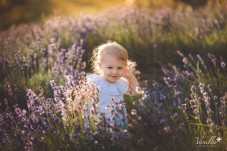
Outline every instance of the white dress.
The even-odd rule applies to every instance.
[[[117,124],[124,128],[127,128],[127,117],[126,109],[124,103],[122,103],[124,100],[124,95],[128,90],[128,83],[126,79],[122,78],[120,78],[117,82],[113,83],[110,83],[100,76],[95,74],[92,74],[87,76],[87,82],[95,84],[96,86],[99,90],[99,112],[101,113],[105,113],[106,117],[106,118],[110,118],[110,124]],[[114,107],[114,113],[113,111],[111,112],[109,111],[109,107],[112,107],[112,110]],[[117,112],[117,114],[119,115],[115,116]],[[114,118],[114,119],[111,118],[115,117]],[[114,99],[114,103],[113,101]]]

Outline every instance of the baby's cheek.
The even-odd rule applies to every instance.
[[[125,74],[126,70],[124,69],[122,73]]]
[[[123,74],[126,75],[128,74],[128,71],[126,70],[124,70]]]

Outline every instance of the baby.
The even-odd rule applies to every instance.
[[[115,103],[119,104],[123,104],[124,98],[124,94],[129,95],[134,95],[138,94],[139,83],[138,82],[132,71],[131,63],[128,59],[128,54],[126,49],[119,44],[115,42],[109,42],[99,46],[95,49],[94,49],[92,58],[91,58],[94,74],[88,75],[87,78],[87,82],[94,84],[98,88],[99,92],[99,110],[100,114],[105,114],[106,120],[107,118],[114,127],[114,123],[127,130],[127,116],[125,105],[121,105],[121,113],[116,108],[115,111],[110,112],[106,111]]]

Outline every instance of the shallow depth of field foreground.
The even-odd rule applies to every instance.
[[[127,2],[130,6],[121,5],[117,7],[110,7],[95,14],[83,14],[75,16],[63,14],[54,15],[44,18],[40,22],[21,24],[2,29],[0,33],[0,150],[7,151],[27,150],[32,151],[72,151],[76,150],[91,151],[138,151],[195,151],[193,150],[223,151],[227,150],[227,70],[226,66],[227,60],[227,0],[206,0],[202,3],[196,3],[192,0],[187,2],[183,0],[164,1],[157,5],[153,0],[147,1],[146,5],[136,0]],[[121,111],[124,104],[127,110],[128,124],[127,130],[115,125],[108,124],[108,120],[98,116],[98,90],[92,85],[86,84],[86,75],[92,72],[90,59],[94,48],[108,40],[115,41],[126,48],[129,55],[129,59],[135,62],[135,74],[138,79],[143,93],[135,96],[125,96],[124,102],[118,103],[113,101],[113,105],[106,112]],[[91,114],[87,114],[85,107],[90,100],[92,104]]]

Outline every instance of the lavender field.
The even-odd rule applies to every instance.
[[[171,7],[165,7],[150,10],[133,7],[110,8],[95,15],[84,14],[76,17],[67,15],[57,15],[47,18],[44,22],[16,26],[0,32],[0,150],[5,151],[24,150],[28,151],[39,150],[63,151],[80,150],[93,150],[157,151],[190,151],[195,150],[222,151],[227,150],[227,72],[226,64],[227,59],[227,5],[209,3],[206,7],[199,9],[194,9],[182,6],[175,9]],[[122,106],[126,105],[129,120],[127,130],[117,126],[110,126],[106,120],[96,118],[98,114],[98,94],[97,89],[86,83],[85,78],[87,74],[92,72],[89,59],[95,47],[109,40],[113,40],[124,46],[128,51],[130,59],[136,62],[136,75],[139,80],[143,93],[137,96],[125,96],[125,103],[116,103],[107,111],[111,112],[115,109],[121,111]],[[92,115],[87,115],[84,106],[92,99]],[[84,126],[84,122],[89,122],[88,126]]]

